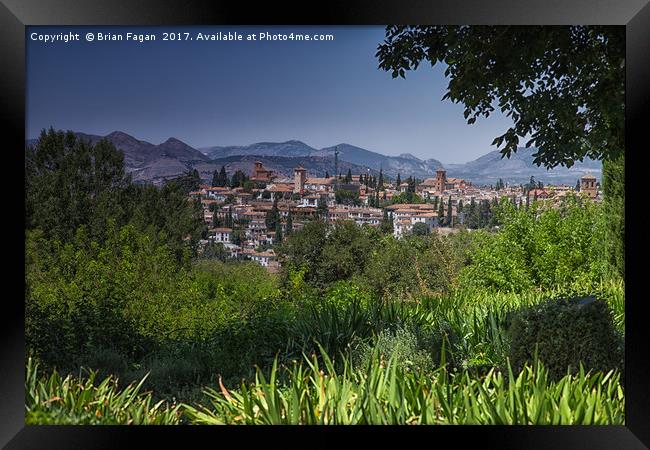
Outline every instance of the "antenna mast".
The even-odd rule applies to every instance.
[[[338,156],[339,152],[338,150],[338,146],[336,146],[335,149],[334,153],[335,159],[334,157],[335,167],[335,192],[339,191],[338,190],[338,179],[339,175],[338,170]]]

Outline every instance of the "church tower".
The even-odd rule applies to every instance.
[[[294,188],[293,193],[302,193],[304,189],[304,185],[306,180],[306,171],[307,170],[300,166],[294,169]]]
[[[591,174],[585,174],[581,179],[580,191],[585,193],[591,198],[596,198],[598,191],[596,184],[597,179]]]
[[[436,175],[435,188],[437,192],[441,193],[446,190],[447,179],[446,176],[446,171],[441,168],[436,171]]]

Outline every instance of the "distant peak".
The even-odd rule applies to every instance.
[[[163,144],[177,144],[188,145],[186,144],[180,140],[174,137],[171,137],[167,139]]]
[[[110,138],[124,138],[133,139],[135,140],[136,138],[124,132],[117,130],[112,132],[105,137]]]
[[[419,160],[420,159],[410,153],[403,153],[399,155],[399,157],[407,159]]]

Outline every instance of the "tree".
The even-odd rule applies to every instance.
[[[246,238],[245,231],[238,227],[234,229],[233,228],[232,237],[232,241],[234,245],[241,246],[243,242],[244,242]]]
[[[393,221],[392,216],[388,214],[388,210],[384,208],[383,213],[383,218],[380,226],[380,230],[384,233],[388,234],[392,234],[394,229],[394,225]]]
[[[399,187],[401,184],[401,177],[399,171],[397,176],[396,183],[396,188],[400,188]]]
[[[577,192],[581,191],[580,190],[580,182],[579,178],[576,182],[576,184],[574,190]]]
[[[606,161],[603,164],[603,177],[602,181],[604,198],[603,205],[605,211],[605,215],[608,219],[605,237],[605,244],[609,258],[610,267],[623,278],[625,274],[625,169],[624,155],[616,160]]]
[[[288,210],[286,224],[286,236],[290,236],[293,231],[293,219],[291,209],[289,205]]]
[[[281,243],[283,239],[282,230],[282,225],[280,221],[278,221],[275,226],[275,242],[277,243]]]
[[[277,196],[273,203],[272,209],[268,211],[265,218],[265,224],[268,230],[274,230],[281,219],[278,207],[278,201]]]
[[[330,176],[327,170],[325,172],[325,177],[326,179],[330,178]]]
[[[327,220],[329,212],[329,210],[326,201],[321,197],[318,201],[318,205],[316,211],[316,217],[322,220]]]
[[[438,217],[438,222],[441,227],[444,223],[444,203],[441,198],[441,201],[439,202]]]
[[[213,174],[212,183],[211,185],[214,187],[225,187],[228,183],[228,177],[225,168],[226,167],[222,165],[220,171],[218,172],[215,170]]]
[[[382,190],[384,182],[383,175],[383,170],[381,167],[380,169],[378,181],[377,188]]]
[[[411,233],[416,236],[424,236],[428,235],[430,231],[428,226],[424,223],[422,222],[418,222],[413,225]]]
[[[244,184],[249,178],[245,173],[240,170],[237,170],[233,175],[231,179],[230,186],[233,188],[239,187],[244,185]]]
[[[452,199],[450,195],[448,199],[447,212],[447,226],[451,227],[453,226],[452,205]]]
[[[352,179],[351,169],[348,169],[348,171],[345,178],[345,183],[351,183]]]
[[[78,227],[82,225],[90,226],[90,236],[97,237],[102,235],[108,219],[112,217],[123,223],[126,219],[128,205],[121,205],[120,196],[127,193],[129,179],[124,170],[124,155],[107,140],[102,140],[95,144],[78,138],[71,132],[56,131],[51,127],[47,132],[43,129],[35,146],[25,149],[25,220],[27,229],[40,228],[47,237],[54,237],[66,241],[72,238]]]
[[[228,176],[224,166],[222,165],[221,169],[220,170],[218,179],[218,183],[216,186],[220,187],[224,187],[227,186],[228,182]]]
[[[588,157],[595,159],[615,159],[624,152],[625,29],[620,26],[387,26],[385,41],[379,45],[376,55],[380,68],[391,72],[393,77],[405,77],[405,71],[417,68],[421,62],[427,61],[434,65],[441,62],[447,65],[445,76],[451,78],[443,99],[464,103],[464,116],[471,125],[479,116],[488,117],[495,109],[495,105],[513,121],[513,126],[492,142],[498,146],[505,144],[500,153],[509,157],[517,148],[520,138],[530,137],[525,147],[535,145],[534,163],[550,168],[560,165],[570,167],[576,161]]]
[[[422,61],[447,64],[445,74],[450,80],[443,98],[462,103],[468,124],[474,123],[479,116],[487,117],[498,107],[514,124],[492,142],[507,157],[517,150],[520,138],[529,139],[524,146],[536,148],[533,163],[551,168],[559,165],[569,167],[586,157],[603,161],[603,178],[609,177],[611,190],[623,196],[610,204],[609,236],[618,236],[617,248],[624,248],[623,234],[617,233],[624,222],[624,190],[612,184],[624,181],[617,176],[617,162],[624,158],[625,141],[624,130],[625,84],[625,29],[617,26],[387,26],[385,41],[379,45],[376,55],[381,69],[391,72],[393,78],[404,77],[407,70],[416,69]]]

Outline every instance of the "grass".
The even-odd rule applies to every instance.
[[[365,368],[355,371],[347,362],[343,371],[337,374],[330,358],[321,350],[322,366],[315,354],[282,370],[288,373],[289,383],[278,383],[278,366],[274,363],[268,381],[259,369],[253,383],[243,383],[239,389],[230,391],[220,383],[220,390],[205,389],[211,400],[210,406],[183,405],[190,422],[197,424],[491,424],[568,425],[624,424],[624,397],[619,374],[614,372],[569,374],[557,382],[549,381],[547,372],[540,363],[525,367],[517,376],[510,371],[505,374],[492,369],[483,377],[472,376],[466,371],[450,373],[442,367],[429,374],[417,373],[403,369],[392,359],[373,358]]]
[[[39,370],[38,363],[31,358],[28,358],[26,370],[25,392],[26,424],[55,425],[149,425],[178,424],[180,420],[180,405],[169,406],[164,400],[153,404],[151,393],[139,392],[146,377],[136,384],[132,384],[120,389],[117,380],[110,375],[98,382],[95,372],[90,372],[88,376],[76,378],[69,375],[64,378],[55,371],[48,377],[42,376]]]
[[[550,297],[568,296],[566,291],[517,294],[458,291],[444,296],[425,298],[419,303],[389,303],[365,305],[355,302],[338,305],[309,305],[281,326],[288,328],[290,339],[274,358],[254,360],[261,365],[244,382],[233,375],[223,381],[215,376],[227,367],[219,354],[214,356],[209,375],[199,381],[180,379],[177,357],[150,361],[126,379],[135,381],[122,388],[113,375],[100,380],[97,372],[91,371],[84,377],[62,376],[55,372],[46,377],[32,358],[27,360],[26,395],[26,424],[458,424],[624,424],[624,396],[619,372],[595,373],[583,370],[551,382],[546,368],[539,362],[513,374],[507,359],[509,345],[507,329],[512,311]],[[614,323],[624,333],[624,283],[606,282],[589,290],[609,303]],[[384,357],[379,352],[380,343],[403,328],[417,337],[417,350],[410,333],[408,346],[386,341],[384,346],[393,356]],[[422,364],[403,364],[424,349],[430,352],[431,368],[420,371]],[[362,366],[352,363],[351,342],[361,342],[366,354]],[[145,386],[153,387],[158,395],[142,391]],[[276,325],[264,322],[261,326],[273,329]],[[183,404],[168,401],[164,398],[180,399]],[[329,355],[341,355],[333,361]]]

